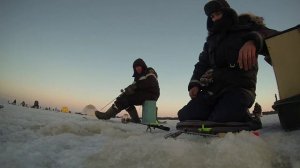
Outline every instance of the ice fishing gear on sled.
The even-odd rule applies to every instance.
[[[165,138],[175,138],[181,135],[182,134],[186,134],[197,135],[205,137],[220,137],[225,136],[223,135],[230,132],[234,133],[237,133],[243,131],[248,131],[252,133],[257,136],[259,135],[258,129],[260,129],[260,126],[256,123],[251,121],[247,122],[222,122],[224,123],[218,122],[207,121],[195,120],[191,120],[189,121],[184,121],[177,123],[176,127],[177,131],[165,135]]]
[[[280,100],[277,100],[277,97],[272,107],[278,114],[279,120],[282,127],[285,131],[300,130],[300,78],[299,74],[300,68],[299,63],[300,65],[300,50],[299,46],[300,42],[300,24],[283,31],[279,32],[273,36],[271,36],[265,39],[266,44],[276,79]],[[282,57],[283,53],[286,56]]]

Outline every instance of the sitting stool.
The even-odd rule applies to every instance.
[[[157,124],[157,112],[156,101],[152,100],[147,100],[143,103],[142,108],[142,123],[145,124]]]

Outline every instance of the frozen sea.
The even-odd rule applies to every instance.
[[[4,103],[0,103],[5,107],[0,109],[0,168],[45,168],[116,168],[181,168],[185,167],[192,168],[270,168],[300,168],[300,130],[289,132],[282,131],[277,114],[262,116],[263,128],[259,137],[244,131],[238,134],[234,134],[228,133],[224,138],[208,138],[192,135],[182,135],[175,139],[163,139],[167,132],[156,129],[150,133],[145,131],[146,127],[142,125],[130,123],[126,124],[122,124],[118,118],[108,121],[101,121],[92,116],[85,116],[74,114],[70,114],[39,109],[33,109]],[[171,131],[175,131],[176,120],[168,120],[166,125],[170,127]]]

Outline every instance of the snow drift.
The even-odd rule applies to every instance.
[[[5,107],[0,109],[0,164],[2,168],[15,167],[29,168],[42,167],[81,167],[85,167],[89,168],[98,167],[130,167],[161,168],[202,167],[223,167],[238,168],[242,167],[269,168],[273,168],[300,167],[300,131],[285,132],[281,129],[277,114],[262,117],[264,129],[260,130],[261,136],[257,137],[247,132],[236,134],[229,133],[223,138],[204,138],[199,136],[183,135],[175,139],[163,139],[167,132],[155,129],[152,133],[145,133],[146,126],[130,123],[126,124],[122,124],[119,118],[108,121],[101,121],[96,119],[92,116],[86,116],[49,111],[38,109],[34,109],[1,103]],[[174,132],[177,121],[167,121],[167,124]]]

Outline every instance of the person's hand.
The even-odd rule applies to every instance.
[[[189,94],[192,99],[196,97],[199,91],[199,88],[195,86],[196,87],[194,87],[189,90]]]
[[[240,69],[243,69],[247,71],[247,70],[251,70],[253,66],[257,64],[256,49],[255,45],[253,41],[247,41],[241,48],[239,52],[238,62]]]

